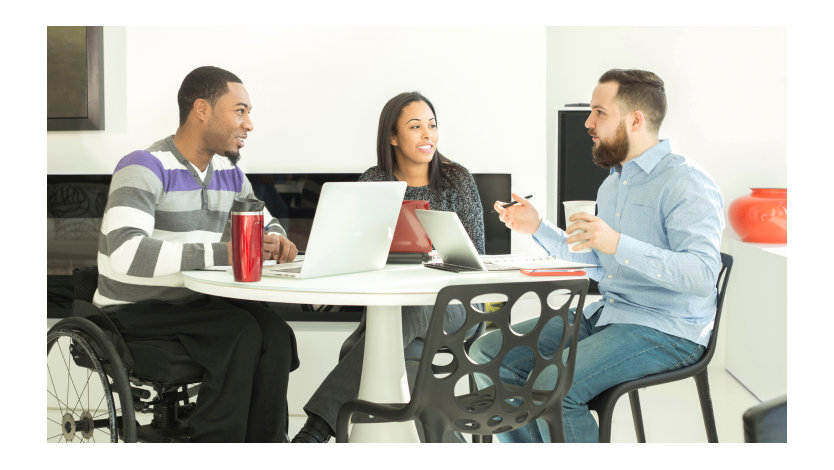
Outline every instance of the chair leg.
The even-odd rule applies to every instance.
[[[563,406],[562,402],[560,401],[553,405],[554,409],[548,418],[547,422],[551,440],[551,443],[564,443],[566,439],[564,427]]]
[[[598,443],[611,443],[611,431],[613,414],[613,410],[616,404],[616,399],[613,402],[609,403],[604,402],[604,401],[596,403],[595,408],[597,412],[599,426],[598,437]]]
[[[699,396],[700,403],[708,441],[710,443],[718,443],[718,437],[710,391],[709,386],[708,373],[706,369],[694,377]]]
[[[638,390],[633,390],[629,392],[629,398],[632,414],[635,431],[638,442],[642,443],[646,443],[646,439],[642,417],[641,408]]]

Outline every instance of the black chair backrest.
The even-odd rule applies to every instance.
[[[73,279],[74,298],[91,303],[95,292],[97,288],[98,274],[98,269],[95,267],[86,267],[74,269],[72,273]]]
[[[75,268],[72,273],[73,279],[74,298],[72,308],[72,316],[84,318],[97,325],[112,343],[121,358],[122,362],[129,373],[134,370],[135,360],[127,344],[116,326],[110,318],[98,308],[91,303],[97,287],[98,277],[98,267]]]
[[[720,253],[722,263],[717,280],[716,286],[718,291],[717,296],[717,302],[716,309],[711,336],[704,354],[696,363],[709,363],[715,351],[718,334],[719,322],[720,322],[724,299],[728,282],[729,282],[730,274],[733,264],[733,257],[725,253]]]
[[[548,419],[542,414],[558,415],[558,428],[562,429],[561,417],[562,401],[571,386],[575,361],[575,348],[570,348],[567,358],[563,361],[563,352],[569,345],[577,343],[580,321],[571,321],[569,309],[577,298],[577,317],[581,315],[588,286],[587,279],[536,282],[448,286],[438,293],[430,323],[412,400],[409,404],[425,423],[433,423],[438,429],[452,429],[466,433],[493,434],[520,428],[538,417],[544,417],[551,425],[557,419]],[[473,326],[483,322],[491,322],[498,327],[502,336],[502,347],[495,359],[485,364],[476,364],[466,352],[466,332]],[[499,371],[504,356],[516,348],[528,348],[535,355],[535,365],[526,383],[520,387],[502,383]],[[523,336],[511,330],[511,312],[521,297],[532,300],[530,292],[536,297],[541,307],[539,320],[531,331]],[[539,336],[546,324],[552,321],[564,324],[564,332],[559,345],[551,356],[544,356],[539,348]],[[449,303],[461,302],[466,310],[465,322],[454,331],[444,331],[443,316]],[[459,381],[466,380],[470,373],[489,378],[493,385],[477,392],[456,396],[455,388]],[[545,387],[535,381],[545,368],[556,368],[559,377],[553,388]],[[490,294],[498,294],[506,303],[496,312],[483,312],[476,310],[483,302],[497,300]],[[436,359],[448,359],[451,354],[451,373],[447,376],[434,372],[432,366]],[[547,301],[554,292],[562,295],[551,297],[561,305],[553,306]],[[432,440],[439,440],[437,435]]]

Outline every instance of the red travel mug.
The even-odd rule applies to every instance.
[[[231,215],[232,264],[235,282],[255,282],[261,280],[263,261],[263,241],[264,229],[263,202],[257,199],[235,198],[232,206]]]

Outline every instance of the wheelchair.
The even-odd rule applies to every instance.
[[[190,430],[188,420],[194,408],[204,369],[190,359],[180,342],[174,339],[126,341],[107,315],[91,303],[97,285],[98,269],[93,268],[76,268],[73,272],[74,296],[71,316],[58,321],[47,332],[47,442],[183,442],[189,440]],[[143,414],[152,416],[147,424],[140,424],[136,417]]]

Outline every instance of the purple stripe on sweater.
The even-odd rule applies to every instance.
[[[242,190],[243,174],[239,168],[236,167],[231,169],[219,170],[214,171],[212,178],[208,187],[209,190],[215,190],[230,191],[238,193]]]
[[[197,182],[191,172],[186,169],[170,169],[166,171],[166,180],[163,181],[165,191],[192,191],[201,189],[201,185]]]
[[[145,167],[151,171],[162,181],[164,181],[163,176],[164,169],[161,162],[158,159],[148,152],[144,150],[137,150],[123,157],[116,166],[114,173],[127,166],[133,165],[137,165]]]

